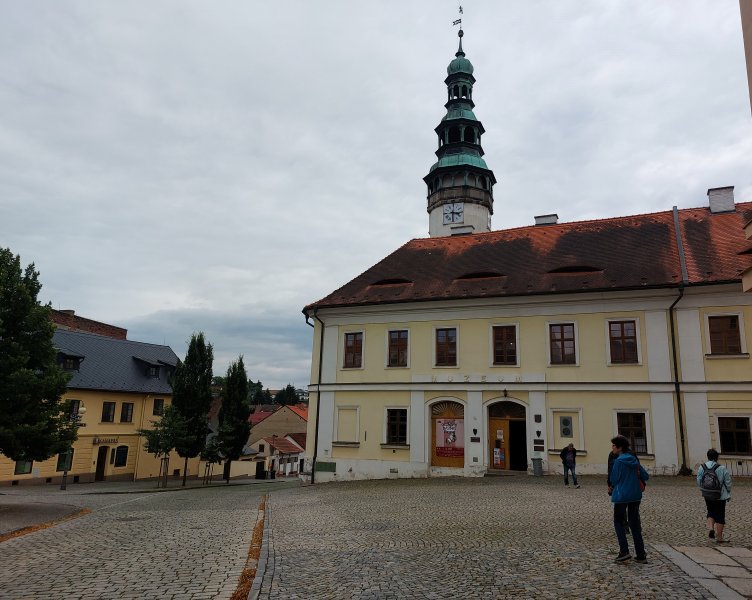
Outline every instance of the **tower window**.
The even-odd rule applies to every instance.
[[[455,85],[453,89],[453,96],[454,98],[458,98],[459,96],[459,86],[457,85]]]
[[[468,94],[468,90],[467,86],[463,85],[462,88],[462,98],[467,98]]]
[[[449,130],[448,135],[449,133],[449,143],[456,143],[461,141],[460,132],[459,127],[453,125]]]

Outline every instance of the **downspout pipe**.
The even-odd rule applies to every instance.
[[[684,293],[684,286],[680,284],[679,291],[679,295],[668,309],[670,322],[672,353],[674,388],[677,401],[677,408],[679,424],[680,443],[682,459],[682,463],[679,472],[680,475],[692,475],[691,470],[687,467],[687,463],[685,443],[685,434],[680,384],[676,346],[675,321],[674,315],[676,306],[683,297]]]
[[[691,475],[691,471],[687,466],[685,442],[685,433],[680,383],[676,345],[675,318],[675,308],[679,301],[683,298],[685,286],[688,284],[688,273],[683,245],[682,241],[678,210],[676,206],[672,208],[676,242],[682,277],[682,282],[679,286],[679,295],[668,309],[670,322],[672,351],[673,375],[679,424],[680,442],[682,458],[682,463],[679,472],[680,475]]]
[[[318,372],[316,384],[316,409],[315,430],[313,444],[313,452],[311,470],[311,484],[315,484],[316,463],[317,459],[320,416],[320,388],[322,376],[323,350],[324,333],[325,323],[317,316],[317,309],[313,310],[313,318],[320,323],[319,349]],[[310,316],[304,311],[307,324],[315,329],[315,325],[309,322]]]

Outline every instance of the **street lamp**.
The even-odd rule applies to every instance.
[[[67,478],[70,460],[71,459],[72,441],[66,450],[65,457],[63,476],[60,488],[62,490],[66,490],[67,486]],[[76,428],[83,426],[80,422],[86,412],[85,406],[80,406],[77,411],[76,411],[70,415],[69,420],[74,423]]]

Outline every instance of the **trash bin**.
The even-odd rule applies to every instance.
[[[539,477],[543,476],[542,458],[532,458],[533,468],[533,472],[534,476]]]

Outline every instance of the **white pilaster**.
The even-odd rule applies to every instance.
[[[665,311],[645,312],[646,349],[649,380],[653,382],[665,382],[671,380],[671,362],[668,323]]]
[[[483,455],[484,443],[471,442],[471,437],[478,437],[483,441],[487,434],[487,428],[484,434],[484,426],[482,396],[482,391],[467,391],[467,405],[465,411],[465,468],[471,472],[483,473],[486,469],[483,459]],[[477,429],[477,435],[472,431]]]
[[[702,349],[702,341],[701,322],[698,309],[685,309],[676,311],[678,344],[681,367],[681,377],[684,382],[699,381],[705,381],[704,360]]]
[[[542,433],[540,439],[544,439],[544,448],[548,449],[551,441],[547,439],[547,424],[546,393],[539,391],[531,391],[529,394],[529,406],[527,422],[527,431],[528,437],[527,441],[528,447],[527,451],[530,458],[539,457],[543,459],[543,466],[544,472],[548,467],[548,457],[547,452],[539,453],[534,453],[533,448],[533,440],[538,430]],[[535,422],[535,415],[541,415],[541,422]],[[581,432],[584,440],[584,432]]]
[[[684,392],[685,419],[687,436],[687,466],[694,470],[696,465],[707,460],[706,454],[711,444],[709,425],[709,418],[707,394],[703,392],[691,393]]]
[[[321,412],[319,422],[319,437],[318,441],[319,445],[318,456],[318,460],[327,460],[331,458],[332,450],[334,419],[334,392],[328,392],[322,391],[319,404],[319,409]]]
[[[419,390],[410,392],[410,461],[413,463],[426,463],[425,449],[426,445],[426,410],[424,398],[424,392]]]

